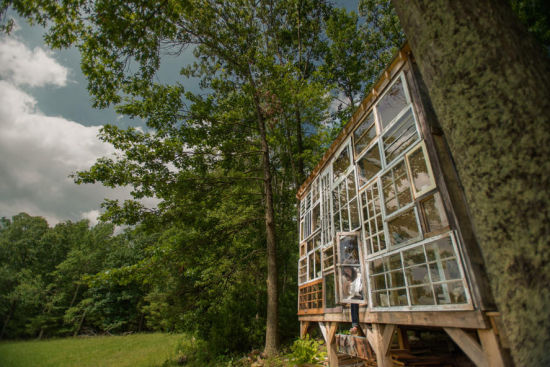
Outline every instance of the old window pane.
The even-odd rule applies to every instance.
[[[455,257],[455,254],[452,243],[451,238],[447,236],[431,243],[426,245],[426,250],[428,261],[432,261],[445,259],[451,257]]]
[[[404,161],[402,161],[386,172],[382,177],[382,187],[386,212],[386,215],[389,215],[398,209],[403,207],[412,202],[412,197],[410,189],[411,185],[406,170]]]
[[[439,304],[460,304],[467,303],[467,300],[465,290],[462,281],[455,281],[457,282],[452,282],[434,285],[434,289],[438,305]]]
[[[423,246],[419,246],[412,249],[403,252],[403,255],[405,266],[410,266],[427,263],[426,262],[426,258],[424,254],[424,251]]]
[[[382,138],[384,155],[387,164],[391,163],[396,158],[415,142],[418,140],[418,134],[414,120],[412,109],[409,109],[395,124],[392,128],[386,132]]]
[[[315,278],[320,278],[322,274],[321,271],[321,250],[319,249],[314,252],[315,270]]]
[[[420,203],[421,206],[427,233],[441,231],[448,228],[449,224],[446,216],[441,197],[439,193],[435,193],[434,195],[427,198]]]
[[[312,232],[314,232],[318,229],[320,228],[320,218],[321,220],[320,213],[320,203],[319,203],[313,208],[312,215]]]
[[[381,161],[379,149],[377,143],[366,152],[365,154],[357,163],[359,167],[359,185],[362,186],[368,182],[371,179],[380,171],[382,166]]]
[[[411,305],[432,305],[435,303],[431,286],[427,285],[428,286],[414,287],[409,288],[411,300]]]
[[[399,270],[398,271],[394,271],[389,273],[389,287],[393,288],[400,287],[404,287],[405,285],[405,281],[403,273],[403,271]]]
[[[335,285],[335,277],[334,273],[330,273],[325,275],[324,279],[325,283],[325,307],[328,308],[333,308],[337,306],[336,300]]]
[[[407,296],[405,288],[401,289],[389,290],[390,305],[393,306],[407,306],[408,304]]]
[[[350,157],[348,147],[347,145],[340,153],[333,163],[333,180],[335,181],[345,173],[350,164]]]
[[[356,155],[360,154],[369,144],[376,136],[376,130],[374,118],[374,114],[370,113],[354,132],[353,134],[354,138],[354,147]]]
[[[323,250],[323,269],[327,269],[331,268],[334,264],[334,246],[330,245]]]
[[[423,265],[417,266],[405,269],[407,280],[409,286],[414,285],[429,284],[430,282],[428,274],[428,268],[425,264]]]
[[[377,275],[372,277],[373,289],[376,290],[382,290],[387,288],[386,285],[385,274],[380,274],[382,275]]]
[[[360,266],[343,266],[341,269],[341,283],[340,283],[342,287],[341,291],[342,301],[362,301],[364,298],[363,294],[362,277]]]
[[[380,124],[382,129],[388,126],[393,119],[407,106],[407,102],[403,84],[402,80],[399,77],[396,82],[391,86],[387,93],[383,96],[379,102],[376,107]]]
[[[358,240],[357,236],[341,236],[340,239],[340,263],[342,264],[355,265],[359,265],[360,262],[359,257],[358,244]]]
[[[428,159],[426,155],[426,151],[422,143],[420,146],[411,153],[406,156],[409,164],[413,186],[415,194],[419,195],[428,191],[435,187],[435,184],[432,172],[429,166]]]
[[[394,218],[388,221],[388,231],[390,238],[390,245],[395,246],[406,243],[412,240],[420,237],[420,229],[419,229],[414,208],[410,208],[412,209],[407,210]]]

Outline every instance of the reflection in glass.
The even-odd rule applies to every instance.
[[[409,147],[418,139],[418,135],[414,121],[412,109],[409,109],[395,124],[395,125],[386,132],[382,138],[384,155],[385,155],[386,163],[389,164]]]
[[[390,238],[390,242],[392,246],[396,246],[407,242],[414,239],[419,238],[420,232],[416,218],[416,214],[413,207],[403,213],[388,221],[388,231]]]
[[[432,185],[433,179],[428,168],[427,157],[425,157],[424,150],[421,146],[408,156],[408,161],[410,168],[412,176],[412,180],[414,187],[416,193],[422,192],[428,189]]]
[[[383,96],[377,105],[376,108],[382,129],[388,126],[391,121],[407,106],[407,102],[401,78],[399,78],[390,88],[387,93]]]
[[[452,282],[434,285],[434,289],[438,305],[439,304],[458,304],[467,303],[467,300],[464,287],[462,281],[456,281]]]
[[[330,273],[325,275],[324,279],[325,283],[325,307],[328,308],[333,308],[337,306],[336,300],[335,289],[335,278],[334,273]]]
[[[380,171],[382,166],[381,163],[380,153],[378,148],[378,144],[376,144],[371,148],[365,154],[357,163],[359,167],[359,185],[361,186],[365,184],[372,178]]]
[[[348,146],[346,146],[341,152],[334,162],[333,165],[333,180],[336,180],[346,171],[350,164],[350,159],[349,155]]]
[[[312,215],[312,223],[313,229],[312,227],[312,232],[315,232],[320,226],[320,204],[318,204],[313,208]]]
[[[376,136],[376,130],[374,116],[371,112],[354,132],[354,144],[355,154],[358,154],[363,151]]]
[[[411,305],[432,305],[435,303],[431,286],[427,285],[428,286],[414,287],[409,288],[411,300]]]
[[[422,264],[426,262],[426,258],[424,254],[424,251],[423,246],[419,246],[412,249],[403,252],[403,254],[405,266],[410,266],[420,264]]]
[[[360,261],[359,260],[358,244],[358,240],[357,236],[341,236],[340,239],[340,264],[350,264],[359,265]]]
[[[455,254],[452,243],[451,238],[447,236],[430,243],[425,246],[428,259],[428,261],[432,261],[444,259],[451,257],[455,257]]]
[[[331,268],[334,264],[334,248],[331,244],[323,250],[323,267],[325,270]]]
[[[406,290],[405,288],[401,289],[390,290],[389,292],[390,304],[392,306],[404,306],[408,305]]]
[[[351,230],[353,230],[359,227],[360,225],[359,211],[357,203],[357,199],[353,199],[350,203],[349,210],[350,208],[350,218]]]
[[[426,265],[417,266],[405,269],[407,280],[409,286],[414,285],[427,284],[431,283],[428,274],[428,269]]]
[[[404,161],[401,161],[382,176],[382,183],[386,215],[389,215],[398,209],[412,202],[412,195],[410,189],[410,184],[406,170]]]
[[[424,214],[427,233],[431,232],[440,231],[447,228],[449,224],[445,212],[440,194],[437,193],[422,201],[421,204],[422,210]]]

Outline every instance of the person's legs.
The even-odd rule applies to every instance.
[[[350,306],[351,309],[352,327],[350,331],[352,333],[358,333],[359,323],[359,305],[354,303],[353,302]]]

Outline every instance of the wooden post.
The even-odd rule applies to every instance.
[[[338,322],[327,322],[327,336],[326,340],[328,359],[329,363],[329,367],[338,367],[339,365],[337,354],[337,351],[335,343],[335,336],[338,325]]]
[[[488,361],[488,365],[491,367],[495,367],[506,366],[508,365],[503,358],[502,351],[499,344],[497,336],[493,329],[478,329],[478,335],[486,357]]]
[[[467,333],[461,329],[457,328],[443,328],[447,333],[453,340],[472,361],[478,367],[489,367],[489,363],[481,345],[471,336]]]
[[[300,338],[304,338],[306,336],[308,328],[309,328],[310,324],[310,322],[308,321],[300,321]]]
[[[394,332],[396,328],[396,325],[390,324],[373,324],[372,327],[375,343],[372,345],[375,350],[377,361],[377,367],[392,367],[393,364],[388,354]]]

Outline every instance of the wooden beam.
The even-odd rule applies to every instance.
[[[324,322],[319,322],[318,324],[322,334],[325,341],[327,341],[327,328]]]
[[[471,329],[485,329],[490,328],[490,323],[479,310],[467,311],[413,311],[375,312],[364,312],[360,309],[359,318],[360,323],[370,323],[386,324],[424,326],[439,327],[447,327]],[[304,320],[317,322],[322,321],[351,322],[349,315],[340,313],[328,313],[317,315],[304,315],[299,316],[299,320],[306,321]]]
[[[328,358],[329,363],[329,367],[338,367],[339,363],[338,362],[337,351],[335,343],[335,337],[336,331],[338,327],[338,322],[326,322],[327,328],[327,337],[326,341]]]
[[[481,345],[471,336],[464,331],[460,329],[456,328],[443,328],[451,338],[474,363],[478,367],[488,367],[490,366],[483,349]]]
[[[310,325],[310,321],[300,321],[300,338],[304,338],[306,336],[307,332],[308,329]]]
[[[375,347],[374,345],[377,361],[377,367],[392,367],[393,363],[390,358],[388,354],[392,336],[395,329],[395,325],[372,324],[372,329],[376,340]]]
[[[478,330],[478,335],[486,357],[488,361],[488,365],[491,367],[495,367],[506,366],[508,365],[503,357],[502,351],[500,347],[496,333],[493,329],[486,329],[484,330]]]

